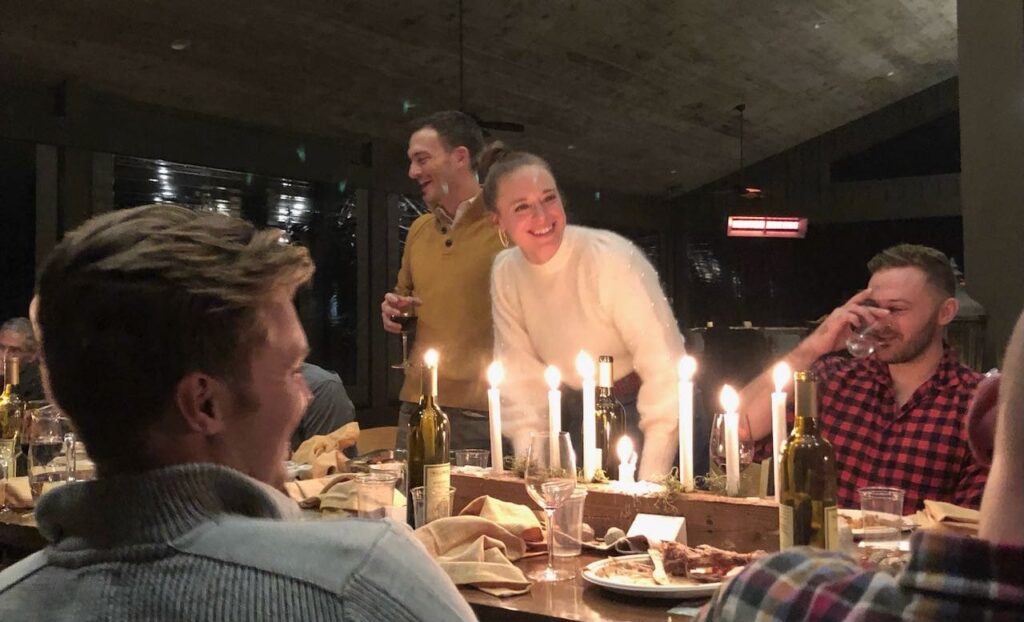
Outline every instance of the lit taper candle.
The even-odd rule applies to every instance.
[[[592,357],[585,351],[580,351],[576,359],[576,369],[581,379],[582,403],[582,414],[583,472],[586,483],[592,481],[596,472],[598,464],[596,453],[596,421],[595,416],[596,402],[595,364]]]
[[[489,421],[492,469],[492,473],[499,474],[503,472],[503,457],[501,411],[501,405],[499,387],[504,378],[504,370],[502,365],[499,361],[495,361],[488,367],[487,376],[490,387],[487,392],[489,411]]]
[[[782,445],[787,437],[787,419],[786,415],[787,393],[783,390],[791,375],[791,370],[788,364],[780,361],[773,369],[773,378],[775,390],[771,395],[771,413],[772,417],[774,481],[775,498],[776,502],[780,501],[780,494],[782,470],[781,451]]]
[[[680,361],[678,367],[679,380],[678,384],[679,436],[679,478],[684,491],[694,491],[694,466],[693,443],[694,422],[693,407],[694,388],[692,380],[696,370],[696,360],[691,356],[683,356]]]

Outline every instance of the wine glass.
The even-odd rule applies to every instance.
[[[391,320],[400,325],[401,329],[400,332],[402,340],[402,350],[403,354],[401,363],[393,364],[391,369],[406,369],[410,367],[408,356],[408,338],[410,334],[415,332],[418,318],[415,304],[410,303],[397,314],[391,316]]]
[[[727,453],[725,443],[725,413],[719,413],[714,416],[711,428],[709,451],[710,462],[715,472],[721,474],[726,474]],[[753,458],[755,450],[755,444],[751,436],[749,420],[745,413],[738,413],[738,422],[739,454],[740,471],[753,462]]]
[[[573,494],[576,484],[576,459],[568,433],[562,432],[554,437],[547,433],[532,433],[525,472],[526,488],[528,494],[544,511],[547,518],[548,540],[548,563],[546,568],[532,572],[527,575],[531,580],[539,582],[554,582],[573,578],[576,573],[563,569],[558,570],[554,568],[554,554],[553,537],[554,531],[553,516],[556,509]]]

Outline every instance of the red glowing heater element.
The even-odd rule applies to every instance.
[[[727,232],[728,237],[769,237],[804,238],[806,234],[807,218],[791,217],[734,216],[730,216],[728,219]]]

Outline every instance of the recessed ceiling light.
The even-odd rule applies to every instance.
[[[187,39],[177,39],[172,42],[170,46],[172,50],[178,51],[182,51],[188,49],[191,45],[191,41]]]
[[[816,31],[817,30],[821,28],[823,24],[820,22],[818,22],[813,25],[813,27]]]
[[[573,144],[569,144],[567,147],[568,150],[573,150],[575,149],[575,145]]]
[[[888,78],[889,77],[893,77],[894,76],[896,72],[894,71],[890,71],[886,74]]]
[[[668,172],[672,175],[673,175],[677,174],[677,170],[675,169],[673,169]]]

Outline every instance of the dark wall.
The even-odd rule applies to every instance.
[[[890,246],[905,242],[929,245],[939,249],[963,265],[962,225],[959,217],[932,218],[848,223],[811,224],[805,239],[786,239],[730,238],[725,236],[725,222],[718,230],[690,233],[682,246],[682,266],[679,275],[688,294],[686,325],[703,327],[709,320],[718,325],[741,325],[744,320],[760,326],[800,326],[830,311],[865,286],[869,277],[865,264],[876,253]]]
[[[35,147],[33,143],[0,139],[0,216],[0,323],[11,317],[26,316],[33,289],[35,249]]]

